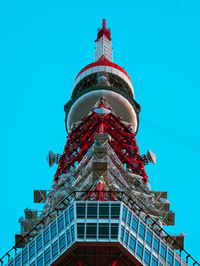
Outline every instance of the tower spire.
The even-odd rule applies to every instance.
[[[106,58],[107,59],[112,62],[113,61],[113,57],[111,45],[111,31],[109,27],[107,30],[106,25],[106,19],[103,19],[102,22],[102,29],[98,28],[97,33],[97,38],[95,41],[97,44],[95,52],[95,61],[101,60]]]

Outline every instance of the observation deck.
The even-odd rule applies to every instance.
[[[122,201],[95,201],[88,200],[84,201],[75,201],[69,204],[67,208],[63,211],[38,233],[36,237],[31,241],[13,258],[5,265],[12,266],[16,266],[29,265],[33,266],[52,265],[82,265],[79,261],[79,259],[89,265],[112,265],[117,257],[117,265],[145,265],[162,266],[166,265],[173,266],[185,266],[189,264],[182,259],[158,233],[153,230],[149,223],[144,221],[140,214],[135,212]]]

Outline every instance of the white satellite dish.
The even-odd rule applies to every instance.
[[[148,158],[150,162],[152,162],[155,166],[156,162],[156,155],[150,150],[148,150],[147,155]]]
[[[56,162],[56,158],[55,154],[51,151],[50,150],[47,157],[47,161],[50,167],[52,167],[55,162]]]

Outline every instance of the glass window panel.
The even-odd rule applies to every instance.
[[[75,237],[74,225],[71,226],[71,231],[72,241],[74,241]]]
[[[138,219],[137,218],[133,216],[132,220],[131,227],[133,231],[137,232],[138,228]]]
[[[21,256],[18,256],[15,261],[15,266],[21,266]]]
[[[111,238],[113,239],[117,239],[118,237],[118,229],[119,225],[117,224],[111,224]]]
[[[37,266],[43,266],[43,259],[42,254],[37,260]]]
[[[124,226],[121,226],[121,241],[123,241],[125,229]]]
[[[173,265],[173,254],[169,249],[168,254],[168,263],[171,265]]]
[[[69,224],[69,215],[68,211],[66,211],[65,216],[65,221],[67,227]]]
[[[108,219],[109,217],[109,204],[99,204],[99,218],[104,218]]]
[[[160,252],[159,251],[159,239],[158,238],[154,236],[153,248],[156,253]]]
[[[125,237],[125,241],[124,239],[126,246],[128,242],[129,233],[126,229]]]
[[[96,238],[97,236],[97,224],[95,223],[87,223],[86,228],[86,238]]]
[[[87,209],[87,218],[97,218],[97,204],[88,204]]]
[[[51,238],[53,239],[56,235],[57,233],[56,222],[54,222],[51,226],[50,228],[51,232]]]
[[[141,260],[143,256],[143,245],[139,243],[138,242],[137,249],[137,255]]]
[[[73,221],[74,217],[74,207],[72,205],[69,210],[70,220],[71,221]]]
[[[99,226],[99,238],[102,239],[108,239],[109,237],[109,224],[107,223],[100,223]]]
[[[29,249],[29,254],[30,260],[35,254],[35,242],[34,242],[30,244]]]
[[[36,262],[35,261],[31,263],[30,266],[36,266]]]
[[[25,249],[22,254],[22,264],[25,265],[26,265],[26,264],[28,260],[28,249]]]
[[[71,243],[71,237],[70,230],[67,230],[67,244],[70,245]]]
[[[175,266],[181,266],[180,262],[178,262],[175,258]]]
[[[44,245],[46,246],[48,243],[50,239],[49,229],[46,229],[44,232]]]
[[[144,241],[145,233],[145,228],[143,224],[140,224],[139,231],[139,235]]]
[[[161,247],[161,256],[165,261],[166,259],[166,246],[162,244]]]
[[[59,239],[60,252],[62,252],[66,247],[66,243],[65,234],[63,234]]]
[[[157,258],[153,256],[152,261],[152,266],[158,266],[158,259]]]
[[[145,251],[144,259],[147,264],[150,265],[150,261],[151,255],[150,253],[146,248]]]
[[[44,255],[45,265],[48,264],[51,260],[50,248],[49,248],[45,251]]]
[[[128,225],[130,225],[131,219],[131,213],[129,213],[128,216],[128,220],[127,221]]]
[[[122,219],[125,223],[126,222],[127,214],[127,210],[124,206],[123,208],[122,215]]]
[[[133,251],[131,252],[135,252],[136,240],[134,236],[132,234],[130,237],[129,244],[129,248]]]
[[[77,218],[85,218],[85,211],[86,207],[84,206],[87,204],[83,203],[80,203],[76,205]]]
[[[119,218],[120,212],[120,204],[111,204],[111,218]]]
[[[80,238],[84,238],[85,226],[85,224],[83,223],[78,223],[77,226],[77,237]]]
[[[64,221],[63,214],[60,218],[59,216],[58,223],[58,231],[60,232],[64,227]]]
[[[42,248],[42,236],[40,235],[36,240],[36,244],[37,252],[39,252]]]
[[[12,261],[11,263],[11,261],[7,264],[10,266],[14,266],[14,262]]]
[[[152,244],[152,234],[148,229],[147,231],[146,240],[147,243],[151,248]]]
[[[58,245],[57,241],[53,243],[52,248],[52,254],[53,260],[58,254]]]

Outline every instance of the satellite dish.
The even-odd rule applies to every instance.
[[[47,157],[47,161],[50,167],[52,167],[55,162],[56,162],[56,158],[55,154],[51,151],[50,150]]]
[[[148,160],[154,164],[155,166],[156,162],[156,155],[150,150],[148,150],[147,154]]]

